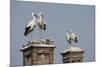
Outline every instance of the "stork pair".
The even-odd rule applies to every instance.
[[[40,30],[44,30],[45,31],[46,30],[46,26],[44,17],[42,12],[39,12],[39,15],[38,15],[33,12],[32,13],[32,20],[25,26],[25,30],[24,35],[27,36],[29,34],[33,31],[34,31],[35,27],[38,25]]]
[[[73,30],[68,31],[67,29],[66,35],[65,35],[68,43],[71,44],[74,42],[77,43],[78,41],[76,34],[71,31]]]
[[[45,31],[46,29],[46,25],[44,17],[42,12],[38,13],[40,14],[38,15],[33,12],[32,13],[32,20],[25,26],[25,30],[24,35],[26,36],[32,32],[32,30],[33,32],[35,28],[38,24],[39,29]],[[66,38],[68,43],[71,44],[74,42],[77,43],[78,41],[76,34],[71,31],[73,30],[69,31],[67,30]]]

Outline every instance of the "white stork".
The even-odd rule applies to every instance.
[[[33,31],[34,31],[34,30],[36,26],[36,19],[37,15],[36,14],[32,12],[32,20],[26,25],[24,35],[26,36]]]
[[[73,30],[69,31],[71,32],[70,35],[71,33],[71,37],[74,42],[77,43],[78,41],[76,34],[71,31]]]
[[[46,28],[46,25],[44,17],[42,12],[40,12],[39,15],[39,20],[38,18],[37,23],[38,25],[40,30],[44,30],[45,32]]]
[[[72,43],[72,39],[70,34],[69,31],[67,31],[65,36],[67,40],[67,41],[70,45]]]

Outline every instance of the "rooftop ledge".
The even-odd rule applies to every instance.
[[[79,47],[70,47],[66,49],[60,54],[63,54],[69,52],[85,52]]]
[[[22,49],[21,50],[21,51],[28,48],[33,47],[55,47],[55,45],[53,45],[53,41],[49,39],[42,39],[40,40],[35,40],[29,41],[25,44],[24,44]]]

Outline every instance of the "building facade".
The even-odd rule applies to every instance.
[[[72,63],[83,62],[83,55],[84,51],[78,47],[71,47],[65,50],[61,53],[62,57],[62,62],[65,63]]]
[[[23,48],[19,51],[22,51],[23,55],[23,64],[24,66],[31,65],[36,65],[49,64],[53,64],[54,62],[54,51],[55,45],[54,47],[53,41],[49,40],[51,39],[46,39],[44,40],[34,40],[30,42],[26,43],[28,44],[23,45]]]

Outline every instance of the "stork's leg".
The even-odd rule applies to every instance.
[[[31,41],[30,40],[30,33],[27,37],[27,42]]]
[[[39,29],[40,37],[41,40],[41,29]]]
[[[42,38],[43,34],[41,29],[40,32],[41,30],[41,39],[43,39],[43,36]]]
[[[43,30],[39,30],[41,31],[41,39],[45,39],[44,38]]]
[[[39,32],[39,40],[40,38],[40,28],[38,32]]]
[[[32,41],[32,36],[33,32],[32,31],[30,37],[31,39]]]
[[[33,40],[32,39],[32,31],[29,35],[29,41]]]
[[[78,41],[76,37],[75,36],[75,40],[74,40],[77,44]]]

